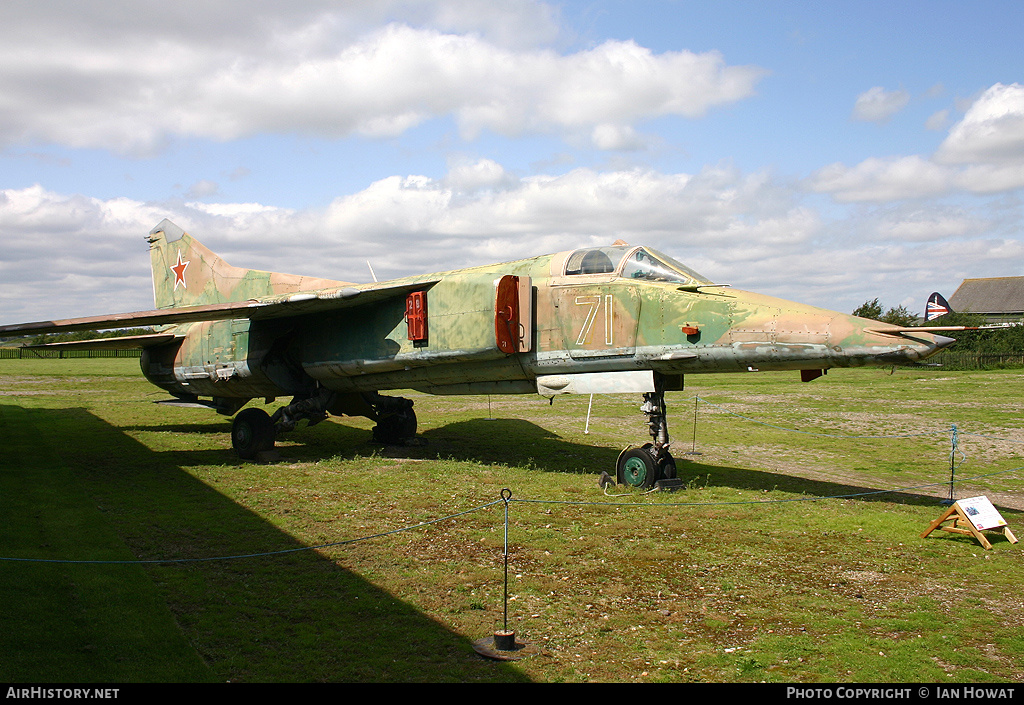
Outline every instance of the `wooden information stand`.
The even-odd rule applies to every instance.
[[[974,536],[987,551],[993,546],[981,532],[988,530],[1001,532],[1012,543],[1018,543],[1010,528],[985,495],[957,501],[936,520],[931,523],[929,527],[920,537],[925,538],[937,529],[959,534]],[[942,526],[943,522],[952,520],[952,525]]]

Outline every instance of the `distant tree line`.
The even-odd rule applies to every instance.
[[[854,316],[876,320],[898,326],[914,325],[919,319],[918,315],[910,312],[907,308],[901,305],[884,311],[877,297],[872,300],[866,302],[853,311]]]
[[[971,352],[983,355],[1018,355],[1024,353],[1024,325],[1015,324],[1004,327],[970,331],[961,331],[947,334],[958,341],[949,350],[959,352]],[[953,312],[925,324],[927,326],[963,326],[978,327],[986,325],[984,317],[977,314]]]

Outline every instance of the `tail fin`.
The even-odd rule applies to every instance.
[[[164,219],[149,234],[155,305],[157,309],[243,301],[280,294],[329,288],[348,285],[344,282],[239,268],[230,265],[171,221]]]
[[[935,292],[930,295],[927,301],[925,309],[925,321],[931,321],[949,313],[953,312],[948,303],[941,294]]]

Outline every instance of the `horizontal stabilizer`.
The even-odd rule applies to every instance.
[[[170,333],[155,333],[150,334],[83,340],[57,342],[26,346],[31,349],[78,349],[82,350],[137,349],[142,349],[170,342],[176,338],[181,337]]]
[[[261,305],[257,302],[247,302],[217,304],[161,310],[157,310],[58,320],[37,322],[0,326],[0,335],[23,335],[90,330],[107,330],[119,328],[155,325],[165,325],[179,323],[238,318],[246,318],[252,309]]]

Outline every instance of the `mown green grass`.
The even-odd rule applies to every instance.
[[[941,532],[922,540],[919,535],[943,509],[953,423],[967,461],[957,469],[959,497],[988,494],[1015,530],[1024,501],[1024,461],[1024,435],[1016,406],[1024,373],[840,370],[806,385],[794,374],[709,375],[688,377],[688,391],[669,394],[670,424],[686,490],[648,495],[619,488],[608,497],[598,488],[597,474],[612,469],[622,447],[647,439],[639,398],[596,396],[588,434],[584,434],[588,398],[545,400],[535,397],[415,397],[424,445],[400,449],[373,446],[366,419],[333,420],[281,438],[281,463],[240,464],[229,447],[230,420],[202,410],[161,407],[132,360],[0,360],[0,423],[6,451],[0,463],[0,556],[17,558],[135,560],[193,559],[290,551],[234,560],[133,564],[1,563],[0,678],[10,681],[865,681],[1016,681],[1024,672],[1020,548],[997,536],[989,552],[972,540]],[[486,662],[472,651],[472,642],[502,628],[503,487],[510,489],[510,627],[542,653],[515,663]],[[303,551],[472,511],[449,521],[364,541]]]

